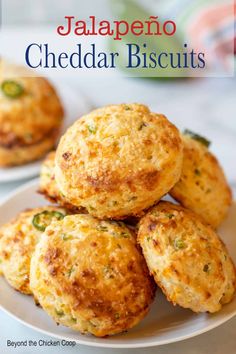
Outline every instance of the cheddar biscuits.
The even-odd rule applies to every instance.
[[[182,166],[182,142],[178,131],[174,125],[169,122],[165,116],[153,113],[144,105],[137,104],[123,105],[108,106],[98,109],[83,117],[73,124],[62,138],[56,153],[56,160],[55,175],[58,188],[73,205],[86,208],[91,215],[101,218],[123,219],[129,215],[139,216],[146,209],[155,203],[173,187],[180,177]]]

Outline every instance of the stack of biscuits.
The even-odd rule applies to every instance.
[[[138,324],[148,312],[155,296],[156,288],[160,288],[171,303],[196,312],[216,312],[233,299],[236,286],[235,267],[225,246],[217,234],[217,229],[227,215],[232,201],[231,192],[221,167],[209,149],[209,140],[189,131],[182,134],[165,116],[151,112],[146,106],[139,104],[121,104],[100,108],[82,117],[73,124],[62,137],[56,151],[49,154],[42,166],[39,191],[55,205],[23,212],[0,230],[0,247],[1,271],[9,283],[16,289],[27,294],[33,294],[35,300],[56,322],[82,332],[101,337],[123,332]],[[162,200],[168,194],[172,197],[171,201]]]
[[[47,79],[37,76],[32,77],[33,73],[12,64],[7,63],[1,59],[0,62],[0,167],[10,167],[25,164],[39,159],[45,156],[49,151],[53,149],[59,136],[63,120],[63,108],[56,91],[52,85]]]

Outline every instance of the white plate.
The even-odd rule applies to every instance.
[[[63,106],[65,111],[65,119],[63,128],[62,133],[78,118],[89,111],[91,107],[88,101],[81,92],[77,89],[73,89],[60,81],[55,81],[54,85],[62,101]],[[43,161],[37,161],[24,165],[15,167],[5,168],[0,168],[0,183],[13,181],[20,180],[33,177],[39,174],[41,163]]]
[[[107,338],[97,338],[92,336],[82,335],[63,326],[57,326],[55,322],[40,308],[35,306],[32,297],[23,295],[15,291],[5,282],[4,278],[0,277],[0,307],[21,322],[30,327],[40,332],[60,339],[73,340],[80,344],[98,347],[123,348],[133,348],[155,346],[178,341],[195,336],[214,328],[220,325],[236,315],[236,298],[229,304],[223,307],[221,311],[213,315],[207,314],[201,314],[197,315],[188,310],[184,310],[177,306],[175,307],[167,301],[159,290],[155,301],[148,315],[139,325],[125,333]],[[23,209],[30,207],[42,206],[47,204],[43,198],[35,192],[38,186],[38,180],[34,180],[17,189],[0,207],[0,224],[5,223]],[[235,216],[236,210],[236,203],[234,203],[229,216],[220,230],[220,234],[231,252],[235,262],[236,260],[236,220]]]

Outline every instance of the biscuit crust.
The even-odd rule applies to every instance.
[[[49,151],[55,147],[56,141],[58,135],[58,131],[55,131],[47,137],[46,137],[41,141],[37,143],[25,146],[16,146],[9,148],[5,148],[0,145],[0,167],[7,167],[16,166],[28,163],[37,160],[41,158]]]
[[[57,185],[55,178],[55,151],[51,151],[46,157],[41,167],[40,178],[39,188],[38,192],[43,195],[51,202],[59,205],[74,213],[81,213],[84,211],[83,208],[79,208],[71,204],[60,191]]]

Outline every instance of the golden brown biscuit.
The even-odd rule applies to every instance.
[[[206,224],[196,215],[192,212],[180,206],[167,202],[160,202],[157,206],[153,207],[141,221],[138,236],[138,241],[142,247],[143,253],[150,271],[156,282],[162,289],[168,300],[185,308],[189,308],[195,312],[215,312],[220,310],[223,304],[227,303],[232,300],[235,292],[236,282],[236,276],[235,267],[231,259],[225,246],[211,227]]]
[[[120,104],[98,109],[83,117],[72,125],[62,138],[56,153],[56,162],[55,173],[57,184],[60,190],[73,205],[86,208],[89,213],[99,218],[123,219],[131,215],[140,215],[143,210],[151,206],[170,190],[180,177],[182,165],[182,142],[177,129],[163,115],[152,113],[146,106],[138,104]]]
[[[21,292],[27,294],[31,294],[31,291],[29,287],[29,283],[30,261],[36,245],[40,238],[43,231],[43,224],[47,225],[51,219],[60,218],[66,214],[65,210],[55,207],[46,206],[25,211],[21,213],[13,220],[0,228],[0,258],[1,270],[6,279],[12,287]]]
[[[63,117],[63,109],[59,98],[54,88],[45,78],[39,77],[25,77],[17,76],[18,68],[10,65],[0,71],[0,166],[6,166],[17,165],[38,159],[51,149],[53,148],[59,133]]]
[[[187,135],[183,135],[184,151],[183,168],[181,178],[170,192],[170,195],[185,207],[190,209],[199,215],[208,223],[217,228],[227,215],[230,206],[232,202],[232,196],[230,188],[227,182],[222,169],[214,155],[210,153],[206,146],[200,142],[193,139]]]
[[[71,216],[67,216],[62,220],[51,224],[46,230],[40,241],[32,258],[31,267],[30,284],[34,294],[45,311],[59,323],[84,333],[88,332],[100,337],[122,332],[138,324],[146,314],[154,297],[155,285],[148,272],[145,261],[136,242],[136,238],[132,231],[123,223],[108,221],[100,221],[89,215],[79,214]]]

